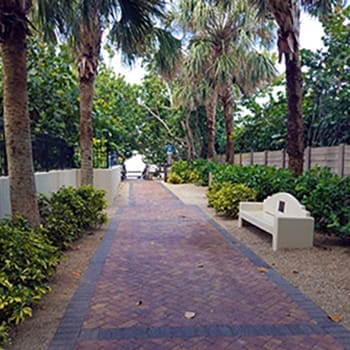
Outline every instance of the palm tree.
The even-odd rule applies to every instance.
[[[26,38],[30,30],[30,14],[44,22],[49,23],[46,27],[46,31],[52,38],[55,28],[63,29],[61,14],[66,13],[68,1],[62,1],[1,0],[0,5],[0,33],[1,53],[3,62],[4,82],[4,120],[9,179],[11,210],[13,215],[20,214],[31,222],[33,226],[39,225],[39,216],[36,197],[36,189],[32,156],[30,124],[28,108],[26,59]]]
[[[300,13],[302,8],[308,11],[312,14],[322,16],[340,1],[334,0],[293,0],[289,1],[281,0],[252,0],[253,3],[258,5],[262,14],[266,14],[271,13],[278,24],[278,41],[279,61],[281,62],[283,56],[284,56],[286,68],[287,92],[288,101],[287,124],[288,133],[287,140],[287,153],[289,157],[289,162],[288,166],[296,175],[300,175],[303,171],[304,137],[302,110],[302,78],[299,41],[300,43]]]
[[[233,110],[235,100],[238,96],[238,92],[247,93],[262,83],[266,83],[274,76],[275,70],[271,61],[268,56],[257,51],[258,37],[264,44],[266,39],[272,38],[268,27],[257,21],[257,8],[253,7],[245,0],[238,0],[233,2],[221,1],[202,1],[181,0],[180,5],[180,13],[178,17],[186,29],[190,29],[193,33],[192,43],[189,57],[190,75],[194,79],[204,79],[207,83],[205,98],[205,104],[207,117],[208,139],[208,158],[213,160],[215,153],[214,147],[215,141],[215,117],[218,99],[220,99],[223,107],[226,130],[226,161],[230,163],[234,162],[233,130],[234,126]]]
[[[116,1],[112,0],[77,0],[76,5],[76,16],[73,25],[73,33],[75,45],[77,49],[80,92],[80,134],[81,168],[81,185],[89,184],[93,184],[93,148],[92,141],[93,137],[92,114],[94,87],[97,71],[103,30],[111,26],[111,38],[119,49],[131,60],[139,53],[145,49],[144,43],[145,37],[150,31],[153,25],[152,17],[162,17],[163,0],[134,1],[126,0],[120,0]]]

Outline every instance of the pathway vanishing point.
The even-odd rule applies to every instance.
[[[130,182],[129,205],[117,212],[83,279],[81,284],[71,301],[50,346],[49,350],[158,350],[170,350],[277,349],[350,350],[350,332],[327,318],[327,314],[291,285],[255,254],[237,241],[198,208],[183,203],[158,182],[146,181]],[[191,312],[194,317],[189,319],[184,316],[186,312]]]

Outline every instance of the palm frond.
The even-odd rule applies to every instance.
[[[185,63],[186,68],[187,66],[188,73],[190,76],[202,74],[203,70],[203,66],[206,70],[209,67],[210,48],[205,40],[199,40],[194,42],[190,49],[190,53]]]
[[[216,82],[215,83],[219,82],[221,83],[227,81],[228,79],[232,79],[232,73],[237,63],[236,57],[233,55],[231,56],[221,55],[215,59],[211,68],[214,73],[215,78]]]
[[[30,19],[34,26],[40,30],[48,40],[56,42],[58,36],[62,35],[66,36],[69,30],[69,26],[72,22],[74,7],[74,0],[38,0],[33,3],[33,8],[31,14]]]
[[[334,7],[340,3],[340,1],[338,0],[302,0],[302,5],[305,11],[314,16],[316,16],[320,18],[324,18],[327,14],[331,12]]]
[[[245,94],[253,92],[258,86],[266,85],[272,81],[277,75],[277,71],[275,66],[275,62],[271,56],[266,52],[251,51],[246,58],[245,63],[242,67],[240,74],[236,76],[236,80],[238,84],[242,89]]]
[[[170,32],[164,29],[160,28],[155,28],[155,35],[157,39],[158,49],[154,56],[155,69],[164,77],[169,79],[176,74],[178,70],[182,55],[181,48],[181,41],[173,36]]]
[[[163,9],[165,5],[163,0],[119,0],[118,2],[120,7],[119,18],[115,20],[110,32],[110,37],[111,41],[115,42],[118,48],[122,50],[124,60],[130,63],[134,60],[136,56],[146,50],[146,38],[148,35],[152,35],[152,29],[154,25],[154,17],[162,18],[164,14]]]

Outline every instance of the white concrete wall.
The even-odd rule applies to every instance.
[[[41,172],[35,173],[35,178],[37,190],[38,193],[42,193],[48,195],[53,192],[57,192],[61,186],[69,186],[78,187],[80,183],[80,169],[72,169],[70,170],[55,170],[48,172]],[[98,189],[102,189],[106,191],[106,196],[107,204],[111,205],[116,197],[121,179],[121,174],[122,166],[115,166],[108,169],[94,169],[94,187]],[[11,213],[9,189],[9,182],[8,177],[0,177],[0,219]]]
[[[7,213],[8,215],[11,211],[10,202],[9,185],[9,181],[8,177],[2,177],[4,176],[0,177],[0,218],[3,218]]]
[[[110,205],[112,204],[117,194],[117,193],[121,179],[121,174],[122,166],[115,166],[108,169],[94,169],[94,187],[97,189],[102,189],[106,191],[106,196],[107,204]]]

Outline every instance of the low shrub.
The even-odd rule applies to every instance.
[[[54,271],[59,262],[59,258],[60,254],[57,248],[52,245],[44,234],[39,230],[33,231],[29,224],[19,217],[11,221],[6,219],[0,221],[0,318],[0,347],[8,341],[8,334],[9,330],[12,325],[18,324],[31,315],[33,305],[38,303],[44,295],[50,291],[47,281]]]
[[[64,249],[73,241],[83,235],[86,230],[106,222],[107,217],[104,211],[106,207],[105,192],[101,190],[97,190],[90,186],[84,186],[79,188],[64,187],[49,197],[41,195],[39,199],[39,209],[42,222],[41,227],[33,230],[28,222],[18,217],[12,219],[0,220],[0,346],[0,350],[9,340],[9,332],[12,326],[18,324],[31,315],[33,305],[37,304],[43,296],[51,290],[47,283],[49,278],[53,273],[61,255],[60,249]]]
[[[207,186],[209,182],[209,174],[215,172],[218,166],[220,166],[219,163],[205,159],[201,158],[198,158],[191,163],[192,170],[197,174],[197,178],[193,181],[192,182],[202,186]]]
[[[187,161],[177,161],[172,164],[171,169],[171,170],[168,175],[167,180],[170,183],[179,184],[191,182],[189,181],[190,163]]]
[[[296,196],[305,206],[311,213],[315,220],[315,227],[326,232],[340,236],[344,238],[350,237],[350,177],[341,177],[332,173],[330,169],[325,167],[316,167],[305,172],[295,180],[295,192]]]
[[[168,182],[175,184],[189,183],[193,183],[197,185],[204,186],[208,185],[209,177],[209,173],[214,171],[217,167],[218,163],[204,159],[198,158],[192,162],[184,161],[180,161],[174,162],[172,166],[171,171],[168,176]]]
[[[279,169],[262,165],[241,166],[235,165],[228,165],[224,166],[218,167],[214,173],[214,183],[220,182],[219,183],[229,182],[235,184],[245,184],[249,187],[254,189],[257,193],[257,200],[260,201],[264,200],[268,196],[278,192],[285,192],[294,193],[294,178],[292,172],[286,169]]]
[[[227,182],[225,183],[214,183],[208,186],[208,188],[206,192],[206,196],[208,201],[208,205],[209,207],[213,207],[213,204],[216,199],[217,199],[219,190],[221,190],[221,188],[229,184],[231,184]]]
[[[84,204],[84,209],[83,218],[84,216],[83,227],[84,229],[88,229],[97,227],[107,222],[107,214],[103,211],[107,208],[107,203],[105,198],[105,194],[106,194],[104,190],[98,190],[91,186],[83,186],[76,189],[76,195],[83,200]]]
[[[107,216],[103,211],[106,206],[106,201],[104,197],[105,193],[103,190],[97,190],[90,186],[82,186],[81,188],[67,187],[63,187],[57,192],[48,197],[44,195],[40,195],[39,200],[39,209],[42,222],[45,231],[48,237],[53,244],[61,249],[65,249],[75,240],[82,236],[85,230],[96,226],[102,224],[107,221]]]
[[[233,218],[237,218],[239,211],[239,201],[256,201],[256,191],[243,184],[238,184],[224,183],[221,187],[215,194],[211,202],[213,207],[217,212]]]
[[[181,184],[185,183],[184,178],[183,178],[178,174],[174,172],[170,172],[167,177],[167,181],[168,183],[177,184]]]

